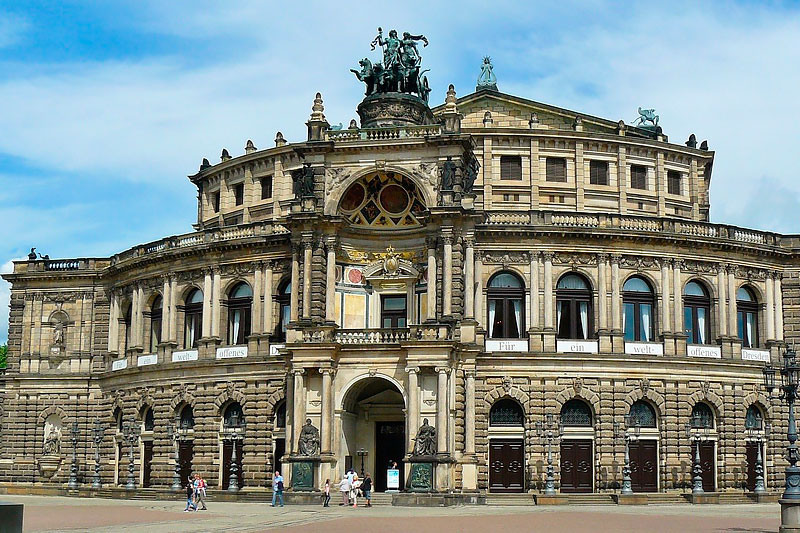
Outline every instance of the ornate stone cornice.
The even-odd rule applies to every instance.
[[[529,262],[529,253],[524,251],[484,251],[481,255],[484,264],[500,264],[504,265],[515,264],[524,264]]]

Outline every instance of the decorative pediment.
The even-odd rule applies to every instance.
[[[364,276],[367,280],[404,279],[419,279],[420,273],[411,262],[402,258],[400,254],[396,253],[393,247],[389,245],[386,255],[382,258],[368,264],[363,270]]]

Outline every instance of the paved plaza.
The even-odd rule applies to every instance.
[[[3,496],[2,500],[25,503],[25,532],[87,531],[96,532],[145,531],[152,533],[214,531],[256,532],[278,530],[291,533],[372,531],[378,533],[432,533],[485,531],[522,532],[569,532],[573,531],[614,532],[643,531],[649,533],[683,532],[775,532],[779,526],[779,508],[778,504],[720,505],[697,506],[685,505],[655,505],[636,507],[602,506],[554,507],[495,506],[443,508],[406,508],[386,506],[353,509],[336,506],[326,509],[319,506],[290,506],[275,508],[259,503],[211,503],[207,512],[184,513],[181,501],[139,501],[27,496]]]

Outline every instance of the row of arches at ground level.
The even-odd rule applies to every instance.
[[[590,493],[596,490],[597,449],[595,441],[594,416],[589,405],[581,399],[571,399],[564,404],[558,416],[536,424],[534,433],[545,442],[549,431],[551,450],[545,449],[545,454],[552,453],[560,491],[564,493]],[[489,412],[488,486],[489,492],[500,493],[524,492],[527,488],[525,476],[526,454],[524,434],[525,416],[521,405],[511,398],[503,398],[494,403]],[[661,442],[659,419],[653,406],[645,400],[638,400],[632,404],[623,424],[614,424],[614,456],[627,445],[632,488],[634,492],[657,492],[661,486],[659,476],[659,458]],[[703,488],[707,493],[717,490],[717,449],[718,437],[715,411],[708,403],[698,402],[693,406],[691,417],[685,427],[686,438],[692,441],[687,463],[694,464],[698,445]],[[745,436],[739,440],[744,449],[747,464],[743,489],[755,490],[758,462],[765,466],[765,442],[771,426],[765,422],[764,411],[756,404],[752,404],[745,412]],[[622,482],[621,473],[623,464],[605,484],[607,488],[619,488]],[[547,460],[542,458],[543,469]],[[512,436],[515,429],[519,436]]]

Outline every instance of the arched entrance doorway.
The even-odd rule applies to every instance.
[[[391,462],[396,462],[400,473],[400,489],[404,487],[404,470],[403,459],[406,454],[405,402],[403,394],[395,382],[385,377],[371,376],[354,381],[346,390],[343,397],[339,414],[341,423],[341,435],[339,462],[339,478],[351,467],[359,474],[370,472],[374,483],[374,491],[387,491],[387,470]]]

